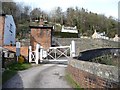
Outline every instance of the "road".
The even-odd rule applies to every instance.
[[[67,66],[68,65],[56,64],[45,64],[43,65],[35,66],[26,70],[22,71],[19,71],[17,75],[16,75],[6,82],[3,86],[3,88],[71,88],[71,87],[65,79],[65,70]]]

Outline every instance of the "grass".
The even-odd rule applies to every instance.
[[[83,88],[81,88],[79,84],[77,84],[72,78],[71,76],[67,71],[65,77],[69,84],[76,90],[83,90]]]
[[[23,70],[27,69],[31,67],[31,64],[25,63],[21,64],[17,63],[18,64],[13,64],[8,67],[10,70],[15,70],[20,71],[18,70]]]
[[[21,64],[17,63],[18,64],[13,64],[9,66],[8,67],[3,73],[2,76],[2,84],[3,84],[8,80],[14,76],[16,73],[17,75],[17,71],[22,70],[23,70],[27,69],[31,67],[31,64],[25,63]]]

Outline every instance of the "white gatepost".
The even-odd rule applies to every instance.
[[[75,41],[73,39],[71,42],[71,57],[75,57]]]
[[[29,62],[33,61],[32,60],[32,46],[29,46]]]
[[[17,61],[18,63],[18,56],[20,56],[20,49],[21,45],[20,42],[16,42],[16,51]]]
[[[40,51],[39,53],[40,45],[38,44],[36,44],[36,49],[35,54],[36,56],[35,61],[37,65],[39,60],[39,55]]]
[[[42,59],[43,55],[43,47],[41,45],[40,50],[40,62],[42,62],[43,58]]]
[[[72,55],[71,44],[70,45],[70,57],[72,57]]]

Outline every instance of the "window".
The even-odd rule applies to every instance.
[[[13,33],[12,30],[12,24],[10,24],[10,29],[8,30],[12,33]]]
[[[10,40],[10,44],[13,44],[12,40],[11,42]]]

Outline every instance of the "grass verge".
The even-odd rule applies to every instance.
[[[31,64],[25,63],[21,64],[17,63],[18,64],[13,64],[8,67],[10,70],[15,70],[20,71],[18,70],[23,70],[27,69],[31,67]]]
[[[72,87],[73,88],[76,90],[83,90],[83,88],[81,88],[79,84],[78,84],[72,79],[71,75],[67,72],[66,71],[65,77],[67,81]]]
[[[3,74],[2,75],[2,84],[3,84],[12,77],[16,74],[17,74],[17,71],[11,70],[5,70]]]
[[[31,67],[31,64],[25,63],[21,64],[17,63],[18,64],[13,64],[11,65],[3,72],[2,77],[2,84],[3,84],[8,80],[14,76],[16,73],[17,75],[17,71],[23,70],[27,69]]]

